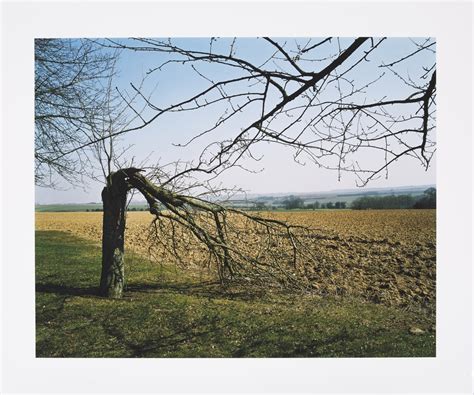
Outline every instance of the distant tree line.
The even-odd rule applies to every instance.
[[[421,197],[416,197],[412,195],[401,195],[379,196],[367,196],[361,197],[353,201],[350,208],[357,210],[372,209],[409,209],[413,208],[418,209],[432,209],[436,208],[436,188],[428,188]]]
[[[127,211],[147,211],[149,210],[145,207],[132,207],[127,209],[129,210]],[[102,212],[103,210],[103,208],[93,208],[91,209],[87,209],[84,211],[89,212]]]
[[[294,196],[290,196],[281,202],[281,207],[287,210],[292,210],[296,209],[303,210],[330,209],[344,209],[349,208],[357,210],[376,209],[436,209],[436,188],[428,188],[421,196],[405,195],[371,196],[363,196],[355,200],[348,206],[347,202],[341,201],[322,203],[318,201],[305,204],[304,200],[300,197]],[[254,206],[245,209],[252,210],[262,211],[275,209],[275,206],[269,206],[264,202],[256,202]],[[147,211],[146,207],[130,207],[128,211]],[[102,212],[103,208],[93,208],[85,210],[88,212]]]
[[[436,208],[436,189],[434,188],[428,188],[428,189],[424,191],[424,195],[419,199],[418,199],[413,208],[418,209],[432,209]]]
[[[299,197],[291,196],[282,202],[283,207],[288,210],[295,209],[313,209],[311,210],[318,209],[346,209],[346,202],[342,201],[322,203],[318,201],[314,201],[313,203],[304,204],[304,200]]]
[[[299,197],[291,196],[281,202],[284,208],[289,210],[294,209],[303,209],[304,207],[304,200]]]
[[[304,208],[309,209],[346,209],[347,205],[345,201],[339,201],[333,202],[321,203],[318,201],[314,201],[316,202],[306,204]]]
[[[351,209],[359,210],[370,209],[436,209],[436,188],[428,188],[421,196],[407,195],[369,196],[363,196],[353,201],[350,205]],[[345,209],[349,207],[346,201],[341,201],[322,203],[318,201],[306,204],[302,198],[292,195],[281,202],[281,207],[287,210],[292,210],[297,209],[302,210],[306,209],[310,210],[321,209]],[[254,210],[264,210],[273,209],[273,206],[268,206],[263,202],[256,202]]]

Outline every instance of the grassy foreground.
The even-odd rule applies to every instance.
[[[222,290],[217,284],[178,269],[159,266],[132,254],[127,255],[127,290],[122,300],[111,300],[97,296],[97,287],[100,275],[100,248],[86,240],[76,238],[66,233],[49,231],[36,231],[36,357],[43,357],[435,357],[434,321],[421,312],[408,311],[353,299],[329,299],[306,295],[286,295],[234,289]]]

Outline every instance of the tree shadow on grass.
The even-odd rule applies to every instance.
[[[222,286],[220,282],[216,281],[202,281],[204,282],[188,283],[177,283],[165,282],[152,284],[148,283],[134,283],[127,285],[126,292],[142,292],[146,293],[161,292],[169,292],[189,296],[202,297],[210,299],[224,298],[227,299],[245,301],[253,301],[260,298],[266,294],[265,290],[249,287],[250,288],[228,287]]]
[[[320,358],[337,357],[324,348],[328,346],[335,346],[339,344],[350,343],[356,339],[355,335],[351,335],[343,328],[338,332],[325,338],[315,340],[311,339],[299,339],[293,344],[280,344],[273,339],[269,339],[266,335],[266,331],[272,327],[252,333],[232,355],[233,358],[246,357],[256,357],[253,354],[256,350],[262,352],[262,350],[268,350],[265,355],[259,357],[284,358],[311,358],[318,357]],[[346,355],[352,357],[353,355]]]
[[[265,294],[264,290],[254,289],[243,289],[224,287],[218,282],[214,281],[203,281],[205,282],[193,283],[134,283],[126,285],[124,293],[125,298],[131,294],[136,293],[148,293],[169,292],[189,296],[203,297],[211,299],[218,298],[222,298],[245,301],[252,301],[261,297]],[[48,283],[36,283],[36,292],[51,293],[66,296],[100,297],[99,287],[84,287],[70,286],[62,284]]]
[[[219,324],[219,317],[217,316],[202,318],[186,325],[168,335],[155,338],[149,338],[139,344],[129,341],[123,333],[115,328],[102,323],[105,331],[111,336],[115,337],[119,342],[130,350],[130,354],[126,357],[136,358],[145,357],[165,357],[167,353],[171,352],[172,354],[178,351],[183,344],[188,343],[199,342],[199,339],[210,335],[215,336],[220,336],[223,329]],[[181,357],[207,357],[210,355],[201,355],[198,353],[191,352],[182,354]]]
[[[74,287],[60,284],[42,283],[36,283],[36,292],[51,293],[66,296],[99,296],[99,287]]]

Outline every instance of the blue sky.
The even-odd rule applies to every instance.
[[[304,165],[294,163],[290,149],[274,144],[261,144],[254,149],[255,154],[264,158],[258,162],[247,161],[243,164],[258,173],[249,173],[237,168],[223,174],[220,181],[229,186],[238,186],[251,193],[274,193],[322,191],[356,187],[354,175],[345,173],[339,181],[336,172],[319,168],[308,162]],[[213,135],[208,136],[185,148],[176,147],[172,144],[185,142],[199,131],[211,126],[218,114],[219,108],[210,108],[205,111],[170,114],[158,119],[146,128],[123,136],[120,143],[124,146],[132,145],[128,155],[138,162],[147,157],[151,163],[167,163],[178,159],[189,160],[197,157],[205,145],[235,131],[249,120],[252,110]],[[144,91],[152,93],[151,101],[158,106],[165,106],[188,97],[207,86],[207,82],[195,75],[189,67],[172,63],[159,72],[155,72],[148,76],[144,85]],[[135,52],[123,51],[117,66],[119,75],[115,82],[121,90],[130,90],[130,82],[138,85],[147,71],[154,68],[166,59],[163,54],[152,52]],[[427,172],[414,159],[406,158],[394,164],[390,169],[389,178],[382,177],[370,183],[367,187],[380,187],[435,184],[435,160]],[[414,47],[408,38],[392,38],[383,43],[380,48],[360,70],[357,76],[357,83],[373,80],[382,71],[375,65],[397,59],[412,51]],[[64,185],[64,190],[54,190],[36,187],[36,202],[41,204],[56,203],[100,201],[101,184],[92,181],[84,188],[74,188]],[[389,76],[381,85],[375,84],[367,94],[367,101],[376,100],[385,96],[392,97],[409,96],[410,90],[395,76]],[[270,54],[269,49],[261,39],[246,38],[236,40],[237,51],[254,61],[264,58]],[[402,65],[406,73],[420,69],[420,64],[428,64],[434,60],[434,54],[429,53],[415,57]],[[205,49],[209,48],[209,39],[183,38],[176,41],[181,45]],[[227,70],[205,66],[198,70],[216,78],[233,77]],[[291,48],[295,43],[295,38],[277,39]],[[352,42],[352,38],[339,39],[343,48]],[[324,58],[326,50],[322,48],[318,55]],[[323,68],[326,62],[319,62],[315,68]],[[369,155],[360,159],[370,161],[374,158]],[[151,112],[145,111],[144,115],[152,116]],[[302,43],[309,39],[297,39]]]

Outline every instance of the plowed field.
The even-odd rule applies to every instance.
[[[274,212],[266,214],[278,219],[309,226],[316,229],[312,249],[319,259],[316,267],[308,268],[314,292],[321,295],[349,295],[363,298],[372,302],[400,306],[415,305],[434,309],[435,303],[436,275],[436,214],[435,210],[339,211],[315,211],[287,212]],[[36,213],[36,229],[64,231],[100,243],[102,226],[102,212],[92,213]],[[146,257],[148,251],[148,231],[152,216],[145,212],[130,212],[127,217],[126,248]]]

